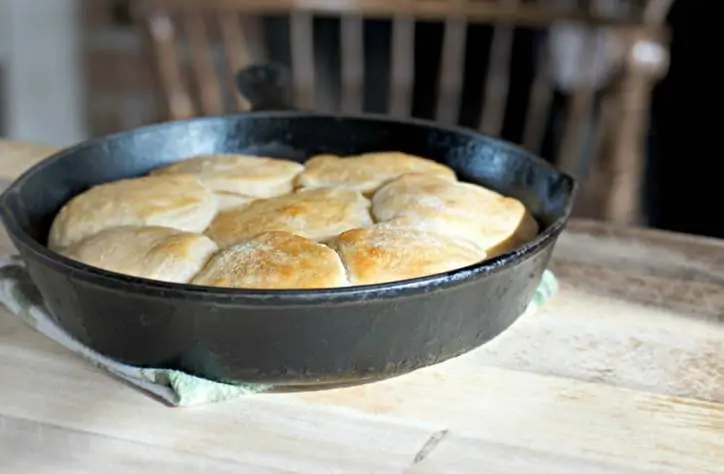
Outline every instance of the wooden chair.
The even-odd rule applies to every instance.
[[[312,21],[315,15],[334,15],[341,18],[340,66],[341,70],[341,98],[336,106],[345,114],[362,111],[364,78],[363,18],[386,18],[392,20],[390,75],[387,114],[400,117],[410,116],[414,79],[414,32],[416,20],[443,20],[444,30],[435,119],[441,122],[454,122],[459,112],[462,93],[466,30],[469,22],[494,24],[484,88],[485,101],[478,128],[485,133],[499,136],[505,117],[514,27],[525,26],[544,28],[563,24],[584,25],[588,30],[604,31],[609,43],[617,46],[609,51],[615,77],[599,101],[591,83],[580,79],[572,89],[557,153],[557,164],[583,182],[580,201],[589,207],[588,215],[624,223],[639,223],[642,217],[641,192],[644,169],[648,111],[653,85],[667,71],[666,31],[663,25],[671,0],[632,1],[627,16],[612,18],[598,13],[595,0],[577,8],[563,8],[554,0],[187,0],[138,0],[137,14],[147,26],[169,119],[218,114],[249,108],[244,98],[233,92],[232,73],[250,63],[265,61],[259,17],[264,14],[290,14],[291,69],[297,106],[318,109],[321,99],[314,84],[323,79],[316,72]],[[555,88],[551,76],[549,49],[541,48],[526,114],[522,145],[536,152],[540,150]],[[583,170],[584,145],[593,143],[592,165]],[[585,65],[589,48],[583,47],[581,63]],[[589,131],[595,129],[595,139],[591,143]]]

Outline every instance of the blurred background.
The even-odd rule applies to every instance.
[[[695,0],[0,0],[0,137],[59,146],[153,122],[248,110],[248,103],[233,91],[233,71],[250,63],[271,62],[286,64],[292,75],[295,105],[331,112],[368,112],[425,118],[468,127],[521,144],[575,175],[582,183],[576,215],[630,225],[641,225],[724,238],[724,223],[715,210],[721,173],[714,170],[719,152],[714,113],[720,111],[722,73],[713,65],[721,40],[717,28],[719,1]],[[702,213],[711,206],[713,217]]]

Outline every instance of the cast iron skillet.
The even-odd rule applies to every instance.
[[[376,116],[344,117],[294,111],[268,111],[284,108],[286,78],[279,69],[259,65],[239,73],[239,88],[260,111],[238,115],[195,119],[148,126],[82,143],[52,156],[30,169],[11,185],[0,198],[0,216],[31,277],[58,323],[77,339],[104,355],[135,365],[174,368],[219,381],[271,383],[281,387],[300,388],[346,385],[397,375],[462,354],[492,339],[513,323],[532,298],[570,211],[575,185],[573,179],[520,148],[469,130],[441,126],[421,120],[395,120]],[[328,153],[343,155],[386,150],[401,151],[433,159],[453,167],[462,180],[479,183],[521,200],[540,222],[542,231],[537,238],[514,251],[466,268],[417,279],[386,284],[319,290],[239,290],[171,284],[115,274],[74,262],[45,248],[46,238],[52,219],[65,202],[92,185],[145,174],[155,168],[201,153],[243,152],[305,161],[311,154]]]

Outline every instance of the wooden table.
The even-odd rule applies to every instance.
[[[316,393],[260,395],[202,408],[172,409],[109,377],[39,335],[0,310],[0,472],[5,473],[223,473],[335,472],[344,473],[555,473],[724,472],[724,242],[689,236],[633,229],[615,229],[599,223],[576,221],[561,239],[552,267],[562,281],[562,291],[539,313],[522,319],[492,343],[457,359],[398,378],[365,386]],[[49,151],[0,141],[0,176],[10,179]],[[3,234],[0,247],[4,253],[12,250]]]

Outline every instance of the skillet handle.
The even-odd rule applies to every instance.
[[[239,71],[236,75],[236,85],[239,91],[251,104],[251,111],[296,110],[292,105],[292,90],[290,76],[286,68],[278,64],[271,63],[267,64],[252,65]]]

